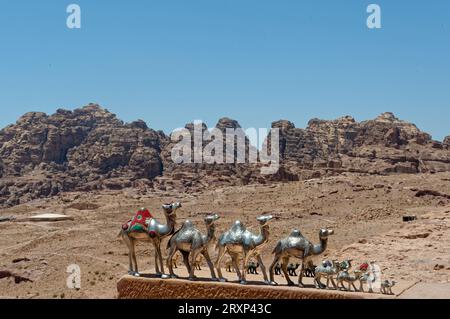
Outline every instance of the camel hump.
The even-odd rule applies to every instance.
[[[193,228],[194,226],[193,222],[189,220],[187,220],[183,223],[182,228],[184,229]]]
[[[246,229],[245,225],[243,225],[241,221],[236,221],[232,227],[231,230],[233,233],[238,232],[244,232]]]
[[[290,237],[294,237],[298,238],[300,237],[304,237],[300,231],[301,230],[296,229],[292,231],[290,235]]]

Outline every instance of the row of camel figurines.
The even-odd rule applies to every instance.
[[[373,293],[377,283],[379,280],[379,275],[376,269],[375,262],[365,263],[361,264],[356,270],[350,271],[352,267],[352,260],[345,260],[341,262],[334,260],[333,261],[327,260],[323,261],[319,266],[314,265],[311,260],[308,260],[305,267],[301,268],[305,277],[314,278],[314,284],[317,289],[331,289],[348,291],[352,291],[352,287],[354,292],[365,292],[364,285],[367,285],[369,293]],[[396,281],[384,280],[386,281],[380,281],[379,288],[380,293],[384,294],[393,295],[392,288],[396,285]],[[296,272],[300,265],[298,264],[289,264],[288,269],[290,276],[297,275]],[[283,265],[277,264],[276,269],[276,274],[282,275],[281,272]],[[321,282],[322,278],[326,279],[326,285]],[[355,283],[359,282],[359,288],[357,288]],[[329,286],[331,282],[332,287]]]
[[[310,261],[308,261],[306,267],[303,269],[305,277],[314,279],[315,287],[321,289],[331,289],[347,291],[352,291],[352,286],[354,292],[366,292],[363,285],[366,285],[369,293],[374,293],[374,289],[377,278],[376,272],[369,270],[369,263],[364,263],[351,273],[350,270],[352,266],[352,260],[346,260],[342,262],[325,260],[320,267],[315,265]],[[393,295],[392,288],[396,285],[395,281],[386,280],[380,283],[379,290],[381,294]],[[245,270],[248,274],[259,275],[258,270],[260,266],[258,262],[254,261],[250,261]],[[287,270],[289,276],[298,276],[297,272],[301,264],[288,263]],[[228,273],[236,272],[233,266],[231,258],[225,262],[225,268]],[[203,262],[203,258],[200,254],[193,266],[198,270],[202,270]],[[275,267],[275,275],[285,277],[282,272],[282,265],[278,262]],[[172,262],[174,268],[178,268],[180,255],[176,255]],[[321,281],[322,276],[327,279],[327,283],[322,285]],[[354,285],[359,282],[359,289]],[[316,277],[316,270],[319,275]],[[344,283],[348,283],[346,288]],[[331,288],[330,283],[333,285]],[[374,269],[372,265],[371,269]]]
[[[319,231],[319,244],[314,244],[304,237],[299,230],[295,230],[287,237],[279,241],[273,251],[274,259],[269,268],[270,280],[261,256],[261,251],[268,242],[270,237],[269,224],[274,216],[266,215],[257,217],[260,229],[260,234],[252,234],[241,221],[236,221],[229,230],[224,233],[216,240],[215,224],[219,218],[219,214],[209,214],[204,220],[207,231],[205,235],[189,220],[185,221],[179,229],[175,230],[177,217],[175,212],[183,206],[179,203],[164,204],[162,208],[167,224],[160,223],[153,217],[145,221],[146,229],[137,231],[122,229],[119,235],[126,244],[129,250],[129,273],[135,276],[139,276],[138,266],[136,258],[135,246],[137,241],[147,241],[153,243],[155,250],[155,273],[163,278],[179,278],[173,271],[173,257],[178,250],[182,255],[183,261],[189,273],[189,280],[195,280],[195,269],[194,265],[199,255],[203,255],[208,265],[213,280],[224,282],[228,280],[222,275],[221,264],[226,252],[231,258],[232,264],[235,269],[239,280],[241,284],[246,284],[247,266],[251,257],[255,258],[260,266],[266,284],[277,285],[274,279],[274,268],[281,261],[283,272],[289,285],[294,285],[287,273],[287,265],[290,258],[297,258],[305,262],[310,257],[322,254],[326,249],[329,236],[333,234],[333,230],[324,228]],[[164,238],[169,238],[167,245],[168,256],[165,264],[169,270],[169,275],[165,274],[164,265],[161,248],[161,243]],[[214,266],[209,253],[209,247],[215,242],[218,254]],[[299,286],[303,288],[303,268],[299,277]],[[237,264],[242,260],[241,267]]]
[[[215,224],[219,218],[219,214],[211,214],[204,218],[207,234],[203,234],[189,219],[183,223],[182,227],[175,231],[177,209],[183,206],[179,203],[162,205],[167,224],[162,224],[152,217],[146,222],[147,228],[144,232],[140,231],[135,232],[122,229],[121,236],[129,248],[129,273],[135,276],[139,275],[135,252],[135,242],[140,240],[153,242],[155,249],[155,269],[157,274],[164,278],[179,278],[173,271],[173,257],[179,251],[183,257],[183,261],[188,271],[190,281],[195,279],[195,265],[200,255],[204,257],[210,269],[212,280],[228,281],[222,276],[221,265],[224,256],[227,252],[231,258],[231,264],[236,271],[239,281],[245,285],[250,258],[254,257],[258,266],[262,269],[265,284],[277,285],[274,279],[275,270],[280,267],[289,286],[295,285],[289,276],[288,267],[290,258],[300,259],[302,264],[299,274],[298,286],[304,287],[303,276],[314,273],[314,281],[317,288],[329,288],[330,281],[337,290],[339,283],[344,290],[344,282],[348,283],[348,291],[352,285],[356,292],[355,281],[366,282],[371,287],[369,280],[370,273],[359,269],[350,274],[349,270],[351,266],[350,260],[342,263],[326,261],[322,265],[312,268],[309,258],[320,255],[326,250],[329,236],[333,234],[333,230],[324,228],[319,231],[319,244],[313,244],[296,229],[287,237],[279,241],[273,251],[274,259],[269,268],[270,281],[261,256],[261,250],[268,243],[270,235],[269,228],[269,222],[274,218],[270,215],[264,215],[257,218],[260,228],[260,233],[256,235],[250,232],[240,221],[236,221],[229,230],[224,233],[216,241]],[[168,254],[166,264],[170,274],[166,276],[161,250],[161,240],[170,236],[167,246]],[[209,246],[215,242],[218,250],[217,260],[213,266],[209,253]],[[395,281],[387,281],[381,282],[381,292],[391,294]],[[327,285],[321,283],[322,277],[327,279]],[[218,279],[213,267],[217,269]],[[241,261],[242,268],[238,267]],[[337,286],[334,280],[336,276]],[[359,290],[362,291],[362,285]]]

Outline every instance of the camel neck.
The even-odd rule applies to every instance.
[[[207,225],[207,242],[209,242],[213,240],[214,240],[215,236],[215,225],[213,224],[211,225]]]
[[[257,245],[260,245],[268,241],[269,235],[269,226],[267,225],[260,227],[260,234],[257,239],[256,242]]]
[[[318,255],[322,253],[326,250],[327,246],[327,239],[320,238],[320,244],[318,245],[314,245],[313,248],[313,253],[314,255]]]
[[[176,215],[174,214],[170,214],[172,215],[166,215],[165,214],[167,227],[169,230],[170,233],[175,227],[176,225],[175,219],[176,221]]]

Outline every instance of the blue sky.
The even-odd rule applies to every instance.
[[[53,112],[60,107],[72,109],[93,102],[99,103],[126,121],[142,118],[153,128],[168,132],[194,119],[202,119],[212,127],[221,116],[236,118],[243,127],[268,127],[273,120],[290,119],[299,127],[304,127],[309,119],[315,117],[330,119],[349,114],[360,120],[370,119],[385,111],[391,111],[401,118],[415,123],[438,140],[450,134],[450,0],[418,1],[373,1],[225,0],[139,0],[127,1],[91,0],[48,0],[44,1],[0,0],[0,128],[14,122],[22,114],[29,111]],[[366,26],[366,6],[375,2],[382,7],[382,30],[369,30]],[[69,30],[66,26],[66,7],[71,3],[80,4],[82,11],[82,30]]]

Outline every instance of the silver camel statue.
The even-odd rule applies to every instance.
[[[250,257],[256,257],[263,273],[265,282],[269,283],[266,270],[260,254],[262,249],[269,240],[269,221],[274,217],[270,215],[257,217],[257,220],[260,225],[260,235],[253,235],[240,221],[236,221],[232,228],[221,236],[218,242],[218,247],[219,251],[216,263],[217,273],[221,281],[226,281],[221,272],[221,263],[226,251],[231,256],[233,265],[236,270],[238,278],[241,284],[246,284],[246,267],[248,264]],[[242,267],[240,271],[238,262],[241,255],[242,255]]]
[[[168,243],[167,247],[169,250],[167,261],[167,266],[169,270],[171,278],[178,278],[173,271],[173,265],[172,258],[179,250],[183,256],[183,260],[189,273],[189,280],[195,280],[195,274],[196,262],[200,253],[203,255],[210,269],[212,279],[217,280],[215,273],[213,264],[210,257],[208,249],[211,243],[216,239],[215,234],[215,222],[220,218],[216,213],[208,216],[204,219],[207,230],[207,235],[202,234],[194,225],[191,221],[185,221],[183,225],[171,238]]]
[[[273,252],[275,255],[274,259],[270,267],[270,283],[274,285],[278,284],[274,280],[274,268],[281,259],[282,270],[289,286],[293,286],[294,282],[290,278],[287,269],[290,258],[297,258],[302,260],[302,267],[300,271],[298,284],[300,287],[304,287],[303,282],[303,278],[305,271],[305,266],[308,262],[308,258],[321,254],[326,250],[327,246],[328,237],[334,233],[334,231],[330,229],[321,229],[319,233],[320,244],[316,245],[313,244],[303,236],[299,230],[294,230],[290,235],[290,236],[279,241]]]
[[[156,219],[152,218],[147,221],[145,230],[135,231],[129,231],[122,229],[119,235],[123,240],[129,249],[129,274],[136,276],[139,276],[138,267],[136,257],[135,246],[137,241],[151,241],[155,248],[155,269],[157,275],[164,275],[164,269],[160,245],[162,239],[172,234],[176,224],[176,210],[181,207],[181,203],[173,203],[171,204],[166,204],[162,206],[167,223],[163,224],[159,223]],[[160,273],[159,264],[162,268]]]

